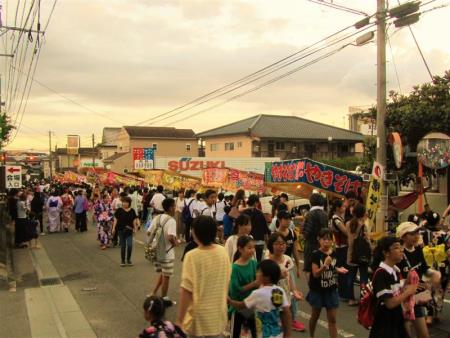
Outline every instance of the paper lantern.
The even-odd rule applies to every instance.
[[[425,136],[419,143],[417,147],[417,151],[418,159],[423,165],[432,169],[439,169],[446,168],[450,163],[450,138],[448,135],[441,133],[430,133]]]

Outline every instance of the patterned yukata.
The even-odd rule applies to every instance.
[[[98,239],[102,245],[107,246],[111,239],[112,224],[114,216],[111,203],[108,201],[97,201],[94,205],[93,210],[94,208],[94,216],[97,222]]]
[[[61,196],[62,204],[63,202],[62,209],[62,226],[67,230],[72,222],[72,218],[74,201],[71,195],[70,195],[66,193]]]

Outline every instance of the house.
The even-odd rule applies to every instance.
[[[56,172],[73,171],[78,171],[78,169],[92,167],[93,165],[93,161],[95,158],[95,167],[99,167],[104,166],[100,159],[98,150],[94,148],[86,148],[82,147],[78,149],[78,154],[71,154],[67,152],[67,148],[56,148],[54,152],[52,152],[52,166]]]
[[[117,134],[117,138],[115,142],[116,147],[116,153],[103,160],[106,168],[116,172],[134,171],[133,149],[140,148],[153,148],[155,152],[155,157],[160,156],[192,157],[198,155],[199,146],[194,131],[190,129],[178,129],[171,127],[155,127],[133,126],[123,126]]]
[[[205,148],[205,157],[279,157],[283,160],[306,157],[316,160],[352,156],[356,156],[355,149],[355,144],[363,141],[363,135],[359,133],[294,116],[270,115],[258,115],[206,131],[197,134]]]
[[[103,129],[102,138],[102,142],[97,146],[100,156],[101,160],[109,157],[117,153],[117,144],[118,136],[121,130],[121,128],[116,128],[106,127],[104,128]]]

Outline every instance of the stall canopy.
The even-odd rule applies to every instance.
[[[174,190],[186,189],[190,189],[199,190],[201,185],[201,180],[200,178],[178,173],[166,170],[143,170],[139,172],[139,175],[143,177],[145,183],[153,186],[162,185],[167,189]]]
[[[202,179],[202,185],[205,186],[219,188],[229,191],[235,191],[241,189],[254,192],[264,192],[265,188],[264,181],[264,175],[252,172],[243,171],[230,168],[208,168],[203,170]]]
[[[309,196],[313,189],[319,189],[331,194],[342,196],[351,190],[358,194],[363,182],[360,176],[350,172],[305,158],[306,159],[300,159],[276,162],[266,163],[265,174],[265,179],[266,185],[275,189],[287,191],[299,196]]]

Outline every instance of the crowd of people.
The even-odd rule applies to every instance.
[[[441,315],[443,296],[448,287],[450,256],[450,240],[441,217],[427,206],[423,215],[412,215],[392,233],[375,243],[370,234],[365,207],[353,192],[329,203],[320,193],[312,193],[308,206],[302,209],[288,207],[288,196],[284,193],[272,200],[272,215],[263,213],[260,199],[255,193],[248,196],[241,190],[232,195],[209,189],[201,193],[191,190],[167,193],[161,185],[154,189],[134,187],[97,187],[41,183],[18,191],[11,191],[9,197],[9,211],[15,222],[15,239],[17,247],[27,247],[34,238],[35,248],[39,248],[38,236],[57,232],[86,231],[89,216],[97,229],[97,239],[101,250],[120,245],[120,267],[132,266],[133,236],[142,226],[147,232],[149,240],[145,247],[145,255],[154,265],[157,278],[144,303],[145,318],[152,324],[142,332],[141,337],[157,337],[162,330],[170,337],[182,337],[186,334],[193,337],[220,336],[227,330],[232,338],[243,336],[262,337],[289,337],[293,331],[306,331],[305,324],[298,319],[298,308],[310,306],[309,336],[314,337],[317,323],[323,307],[327,313],[329,337],[337,337],[337,313],[340,303],[362,307],[361,299],[370,289],[374,300],[373,320],[369,337],[429,337],[428,326]],[[168,297],[171,277],[179,263],[175,256],[175,246],[183,245],[181,285],[176,324],[164,320],[164,309],[177,303]],[[431,265],[425,258],[423,247],[444,245],[446,258]],[[298,278],[305,278],[310,289],[305,297],[298,287]],[[359,286],[361,297],[355,296],[355,284]],[[299,247],[303,247],[303,261],[300,256]],[[450,206],[442,215],[450,214]],[[44,228],[44,212],[48,221]],[[406,312],[409,303],[413,308]]]

